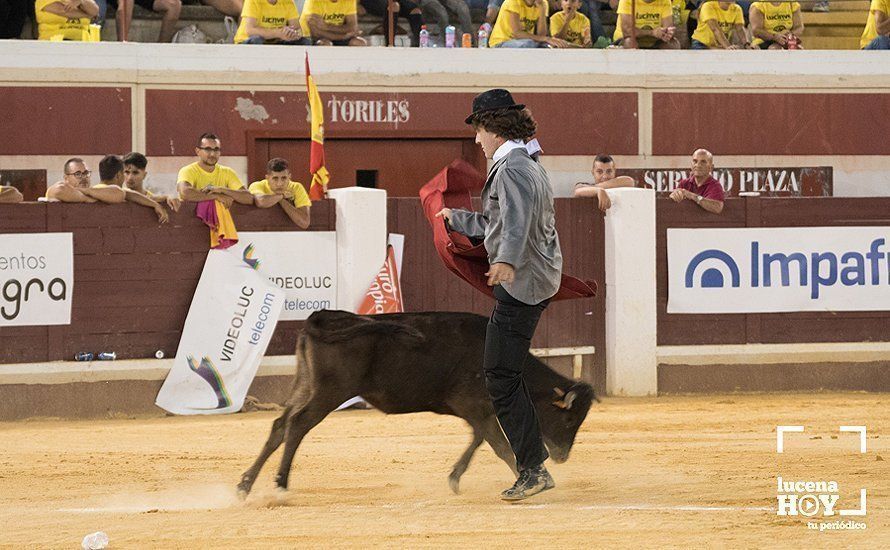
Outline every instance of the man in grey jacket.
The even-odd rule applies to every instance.
[[[479,94],[474,100],[472,113],[465,121],[476,129],[476,143],[481,145],[486,156],[494,161],[482,192],[483,213],[444,208],[437,216],[444,217],[451,228],[471,238],[483,239],[489,260],[488,282],[497,301],[487,327],[483,365],[486,384],[500,424],[514,452],[520,474],[515,484],[500,495],[505,500],[521,500],[555,486],[543,463],[548,457],[535,409],[522,375],[523,364],[540,316],[560,287],[562,259],[555,223],[552,192],[547,173],[530,153],[525,143],[536,132],[536,123],[524,105],[516,104],[508,90],[496,89]]]

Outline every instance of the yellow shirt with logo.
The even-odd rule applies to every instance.
[[[346,16],[357,14],[356,0],[307,0],[304,6],[300,21],[301,26],[304,36],[311,36],[307,20],[310,15],[320,15],[326,24],[340,26],[345,24]]]
[[[860,48],[864,48],[878,36],[874,11],[882,11],[886,17],[890,17],[890,0],[872,0],[870,6],[866,25],[860,41]]]
[[[800,10],[800,4],[797,2],[788,3],[783,1],[777,6],[770,2],[761,1],[751,3],[751,9],[755,9],[760,12],[763,16],[764,23],[763,30],[777,34],[782,34],[793,29],[793,13]],[[758,45],[762,44],[765,40],[755,37],[751,44]]]
[[[536,34],[537,24],[542,9],[546,16],[549,8],[548,4],[545,0],[539,5],[534,5],[529,6],[524,0],[505,0],[500,9],[489,40],[489,46],[493,47],[499,44],[514,38],[512,28],[510,24],[510,18],[509,13],[514,13],[519,16],[521,28],[526,32],[530,34]]]
[[[245,25],[245,18],[254,18],[256,26],[265,29],[279,29],[285,27],[288,20],[298,20],[300,15],[293,0],[278,0],[273,4],[266,0],[245,0],[241,16],[241,21],[234,39],[234,43],[242,43],[249,38]]]
[[[184,166],[179,172],[177,178],[177,182],[186,182],[192,185],[194,188],[199,190],[209,186],[222,187],[234,190],[241,190],[245,188],[233,169],[217,164],[212,172],[208,172],[201,168],[197,162]]]
[[[635,1],[635,8],[636,14],[635,23],[636,29],[646,30],[650,30],[661,26],[662,19],[667,18],[672,18],[672,6],[670,0],[655,0],[651,2],[639,1]],[[631,0],[620,0],[617,11],[618,15],[632,15],[632,9]],[[658,40],[653,36],[638,37],[638,44],[642,47],[652,47]],[[614,42],[624,38],[622,31],[619,18],[613,37]]]
[[[84,32],[89,32],[90,18],[69,18],[43,11],[47,6],[59,0],[37,0],[35,5],[36,17],[38,25],[38,40],[50,40],[57,35],[61,35],[64,40],[82,41]]]
[[[582,46],[585,44],[585,37],[590,37],[591,29],[590,20],[583,14],[576,12],[567,29],[565,35],[565,40],[570,43]],[[550,19],[550,34],[555,37],[563,27],[565,21],[566,15],[562,10],[552,15]]]
[[[720,6],[719,2],[705,2],[700,9],[699,14],[698,25],[691,39],[701,42],[711,48],[718,46],[718,42],[708,23],[711,20],[715,20],[719,28],[723,33],[727,40],[731,40],[732,30],[735,25],[744,25],[744,16],[741,7],[734,3],[731,4],[725,9]]]
[[[293,205],[298,208],[306,206],[311,206],[311,201],[303,185],[298,182],[290,181],[287,188],[293,196]],[[270,195],[275,193],[269,184],[267,178],[250,184],[249,191],[254,195]]]

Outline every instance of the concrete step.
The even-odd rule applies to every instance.
[[[805,27],[814,26],[857,26],[864,29],[868,16],[868,11],[846,12],[841,12],[820,13],[810,13],[806,12],[802,13],[802,19]]]
[[[805,48],[812,50],[858,50],[860,37],[837,37],[815,36],[809,37],[804,34],[803,41]]]
[[[823,27],[816,26],[812,27],[805,27],[803,34],[803,38],[816,36],[823,37],[860,37],[862,32],[863,28],[850,26],[827,26]]]

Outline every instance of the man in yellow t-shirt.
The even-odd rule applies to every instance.
[[[860,48],[870,50],[890,50],[890,0],[872,0],[869,10],[869,14],[866,26],[860,40]]]
[[[712,49],[737,49],[750,47],[744,29],[744,15],[741,8],[732,0],[727,1],[709,1],[704,3],[699,10],[698,19],[698,25],[692,36],[691,49],[697,50]]]
[[[217,136],[211,133],[205,133],[199,139],[195,151],[199,160],[180,169],[177,179],[177,185],[181,200],[191,202],[200,202],[208,200],[217,200],[223,203],[226,207],[230,207],[233,201],[243,204],[253,204],[252,195],[243,185],[233,169],[218,164],[221,150],[221,141]]]
[[[550,34],[555,38],[564,40],[573,47],[578,47],[589,48],[592,44],[590,19],[578,11],[581,6],[581,0],[562,0],[561,5],[563,10],[554,14],[550,19]]]
[[[676,29],[673,24],[673,12],[670,0],[625,0],[620,0],[617,8],[618,20],[613,38],[613,43],[627,49],[679,49],[680,45],[674,34]],[[632,36],[632,30],[636,26],[636,42]],[[635,9],[635,21],[632,12],[632,1]]]
[[[331,46],[367,46],[365,39],[361,37],[362,31],[358,28],[356,0],[306,0],[300,20],[303,36],[308,36],[313,44]]]
[[[255,205],[260,208],[269,208],[278,203],[289,218],[301,229],[309,228],[311,202],[302,184],[292,181],[287,160],[280,158],[273,158],[267,164],[266,179],[255,182],[249,186],[249,190],[254,196]]]
[[[241,16],[241,21],[234,39],[235,44],[259,44],[270,43],[292,45],[311,45],[310,41],[304,37],[299,21],[300,15],[293,0],[245,0]]]
[[[799,38],[804,29],[799,2],[780,2],[758,1],[752,3],[749,12],[752,33],[754,37],[752,44],[761,49],[787,49],[788,40],[792,34]]]
[[[489,47],[508,48],[522,48],[555,47],[568,47],[568,43],[562,39],[548,37],[548,4],[546,0],[505,0],[500,9],[489,40]]]
[[[38,40],[51,40],[55,37],[59,37],[63,40],[82,41],[89,32],[90,20],[99,14],[99,8],[94,0],[36,0],[35,7],[35,13],[38,26]]]

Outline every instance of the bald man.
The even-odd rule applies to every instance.
[[[678,203],[687,200],[695,201],[703,210],[717,214],[722,212],[724,201],[724,190],[719,181],[713,177],[713,155],[705,149],[698,149],[693,153],[692,160],[691,176],[680,181],[676,189],[670,194],[670,198]]]
[[[22,202],[23,198],[22,194],[18,190],[17,188],[10,186],[0,185],[0,203],[15,203]]]

